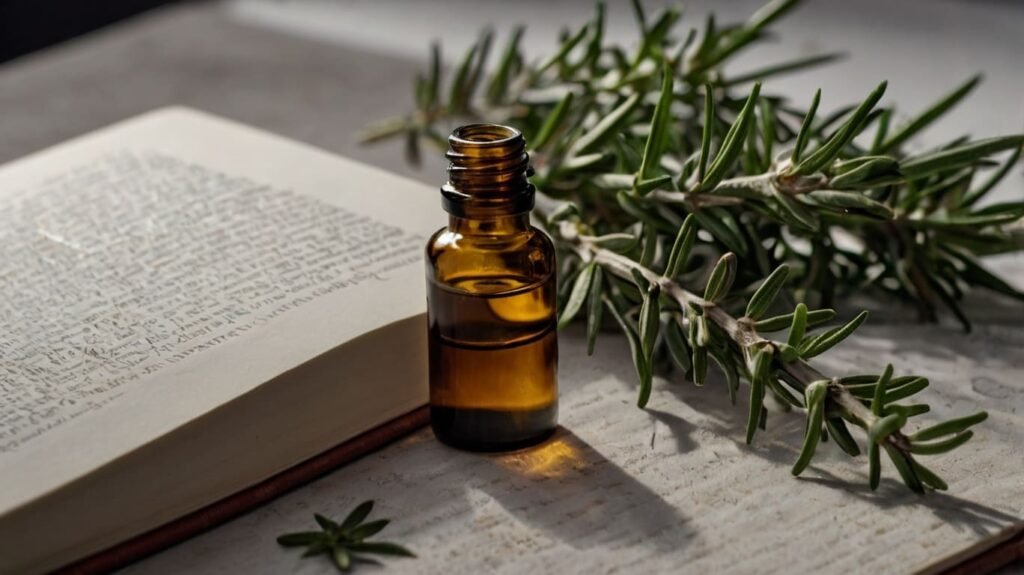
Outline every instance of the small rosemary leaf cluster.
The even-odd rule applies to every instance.
[[[288,547],[307,547],[303,557],[326,554],[340,571],[349,571],[353,563],[364,563],[379,564],[370,555],[401,557],[416,557],[411,551],[395,543],[366,540],[381,531],[389,524],[390,520],[384,519],[366,521],[375,503],[371,500],[360,504],[339,523],[319,514],[314,514],[315,519],[321,530],[290,533],[279,536],[276,541],[281,545]]]
[[[902,124],[894,121],[895,108],[884,103],[886,81],[857,101],[828,112],[820,89],[805,109],[763,89],[775,76],[835,61],[837,53],[804,58],[737,75],[724,71],[731,58],[766,37],[768,27],[799,4],[798,0],[772,0],[743,23],[722,25],[713,17],[680,33],[681,11],[670,7],[653,16],[633,1],[639,36],[635,45],[610,44],[604,36],[605,8],[598,2],[593,19],[563,33],[551,57],[527,63],[518,47],[524,30],[515,29],[489,79],[484,73],[494,35],[487,29],[450,76],[445,100],[439,47],[433,46],[429,71],[416,82],[416,110],[408,116],[381,123],[366,134],[367,141],[404,136],[411,161],[416,161],[422,140],[444,145],[443,135],[454,125],[479,121],[509,123],[521,129],[531,144],[539,209],[560,253],[560,326],[584,314],[590,352],[607,312],[628,339],[639,382],[638,405],[648,404],[654,372],[675,366],[697,385],[706,384],[712,363],[722,374],[734,403],[745,380],[748,386],[747,442],[768,424],[766,401],[807,414],[806,431],[794,474],[807,468],[819,442],[831,439],[854,458],[863,451],[848,426],[864,431],[870,484],[876,487],[882,450],[911,490],[944,489],[944,482],[914,458],[952,450],[968,440],[984,412],[913,432],[904,430],[910,419],[928,411],[927,404],[901,404],[928,387],[926,378],[884,372],[852,377],[827,376],[809,363],[851,335],[868,318],[865,312],[830,328],[840,296],[854,292],[910,302],[924,320],[937,321],[944,309],[969,331],[971,322],[959,304],[968,290],[979,288],[1024,302],[1024,295],[982,264],[983,257],[1024,249],[1024,201],[992,202],[988,197],[1019,161],[1024,135],[1014,134],[982,139],[959,138],[921,153],[908,153],[907,144],[968,96],[980,80],[972,77]]]

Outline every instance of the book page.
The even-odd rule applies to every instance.
[[[284,140],[189,111],[171,110],[154,113],[5,167],[0,172],[0,371],[0,475],[5,476],[0,512],[140,446],[296,365],[363,333],[423,312],[422,250],[428,233],[443,220],[436,195],[422,186]]]

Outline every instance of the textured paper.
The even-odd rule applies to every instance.
[[[322,572],[330,566],[277,546],[273,540],[280,532],[313,529],[313,511],[340,517],[363,499],[377,499],[375,516],[395,519],[380,537],[408,545],[420,558],[388,561],[388,573],[515,573],[714,572],[731,573],[820,572],[906,573],[919,570],[1021,521],[1024,511],[1024,401],[1022,383],[1024,334],[1018,327],[988,326],[969,336],[948,327],[909,325],[869,327],[820,359],[824,370],[838,374],[869,366],[878,369],[888,361],[930,377],[933,384],[921,396],[934,408],[920,423],[985,408],[991,415],[965,449],[924,460],[950,483],[950,493],[910,494],[886,460],[878,492],[868,490],[866,456],[852,460],[831,443],[821,445],[813,463],[798,480],[789,474],[801,437],[802,416],[773,413],[751,448],[743,443],[746,401],[732,407],[720,378],[699,389],[679,380],[657,380],[648,411],[637,410],[635,377],[624,341],[610,334],[602,338],[593,357],[587,358],[582,335],[575,329],[561,337],[561,432],[543,447],[507,455],[478,455],[445,448],[427,430],[351,465],[222,527],[128,568],[127,573]]]

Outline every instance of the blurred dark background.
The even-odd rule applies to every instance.
[[[0,0],[0,63],[82,34],[129,17],[160,5],[169,3],[173,0]]]
[[[0,163],[162,106],[181,105],[212,112],[430,183],[444,170],[443,156],[430,157],[420,170],[402,162],[401,141],[366,147],[359,144],[359,132],[374,120],[407,112],[412,104],[412,81],[425,67],[431,41],[440,41],[445,66],[456,66],[485,25],[494,28],[500,46],[518,23],[528,27],[521,46],[527,59],[545,58],[555,46],[559,31],[591,18],[595,0],[163,0],[0,0],[0,104],[4,127],[0,143]],[[924,107],[965,79],[981,72],[985,78],[966,105],[960,106],[913,145],[920,149],[967,134],[978,136],[1019,132],[1024,125],[1024,83],[1019,56],[1024,52],[1024,0],[809,0],[774,25],[771,39],[737,56],[728,71],[738,74],[770,64],[832,51],[850,55],[840,62],[773,80],[771,90],[805,106],[816,89],[823,89],[823,106],[837,108],[888,78],[887,102],[898,102],[897,121]],[[768,0],[642,0],[651,15],[668,3],[686,7],[680,30],[701,26],[712,9],[721,23],[742,22]],[[607,0],[607,41],[628,45],[636,40],[635,21],[628,0]],[[1020,196],[1020,179],[998,189],[1002,199]]]
[[[0,0],[0,63],[19,57],[117,22],[162,5],[182,2],[182,0]],[[1010,6],[1024,4],[1024,0],[960,0],[966,4],[970,3],[982,5],[988,4]],[[436,6],[443,11],[448,2],[429,2],[425,2]],[[337,0],[342,4],[360,4],[359,0]],[[536,3],[534,7],[549,6],[546,2]],[[564,4],[574,4],[572,0],[558,2]],[[577,3],[590,5],[590,0]],[[692,2],[683,2],[686,6]],[[697,4],[706,3],[698,0]]]

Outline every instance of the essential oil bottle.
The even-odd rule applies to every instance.
[[[441,188],[443,209],[449,213],[449,225],[432,235],[426,247],[428,308],[430,398],[432,429],[439,440],[452,446],[477,451],[511,450],[537,443],[549,436],[557,425],[557,352],[555,254],[549,237],[529,224],[536,191],[528,179],[531,172],[524,136],[514,128],[490,124],[473,124],[455,129],[449,138],[448,180]]]

